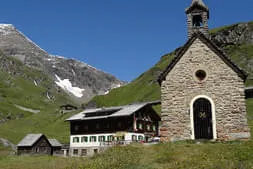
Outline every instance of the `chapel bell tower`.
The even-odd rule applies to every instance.
[[[188,34],[188,38],[189,40],[194,33],[199,31],[205,35],[208,36],[208,27],[209,11],[208,7],[204,4],[202,0],[192,0],[191,6],[186,9],[187,18]]]

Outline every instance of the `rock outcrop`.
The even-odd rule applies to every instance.
[[[214,42],[219,46],[223,47],[227,45],[232,45],[249,44],[253,44],[253,23],[249,22],[250,23],[242,23],[236,24],[229,26],[225,27],[219,31],[215,32],[216,33],[211,33],[211,38],[213,42]]]

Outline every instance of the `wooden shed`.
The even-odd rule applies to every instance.
[[[60,142],[59,144],[59,141],[55,139],[47,139],[47,137],[43,134],[27,134],[17,145],[17,154],[20,155],[63,155],[63,151],[61,150],[62,146]]]
[[[63,155],[62,145],[58,140],[54,139],[48,139],[48,140],[52,147],[52,154],[50,155],[57,155],[58,156]]]
[[[17,145],[17,154],[20,155],[36,155],[34,154],[43,155],[51,155],[53,150],[51,145],[46,136],[42,134],[27,134]]]

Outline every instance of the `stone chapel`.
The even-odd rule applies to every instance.
[[[162,121],[160,131],[162,141],[172,141],[192,139],[222,140],[227,141],[227,140],[248,139],[250,136],[250,130],[247,124],[245,96],[244,90],[245,88],[245,81],[247,77],[246,73],[234,63],[209,39],[208,30],[209,8],[204,4],[202,0],[192,0],[190,7],[186,9],[188,32],[188,42],[182,47],[173,60],[159,77],[158,81],[161,87],[161,119]]]

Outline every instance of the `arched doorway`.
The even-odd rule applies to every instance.
[[[212,106],[210,102],[210,101],[205,98],[198,98],[193,104],[193,113],[194,129],[195,139],[213,139],[213,131],[212,118],[213,120],[212,113]]]

